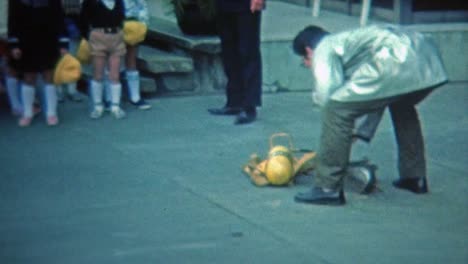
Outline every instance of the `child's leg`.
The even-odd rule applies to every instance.
[[[94,72],[93,79],[90,83],[90,96],[93,103],[93,108],[90,117],[95,119],[101,117],[103,113],[103,84],[102,82],[105,64],[105,56],[94,56],[93,59]]]
[[[20,94],[20,88],[18,80],[15,76],[11,76],[10,74],[6,75],[6,85],[7,93],[12,113],[15,115],[21,115],[23,111],[23,108],[21,103]]]
[[[127,52],[125,58],[126,71],[125,72],[128,86],[129,98],[131,103],[135,105],[142,110],[151,108],[151,105],[147,104],[141,97],[140,92],[141,94],[140,87],[140,76],[138,71],[136,62],[138,53],[138,46],[127,46]]]
[[[44,84],[45,100],[46,111],[47,123],[49,125],[57,125],[58,123],[57,110],[57,105],[58,101],[57,92],[56,86],[53,84],[52,79],[52,70],[48,70],[43,73],[43,74],[45,85]]]
[[[120,65],[120,56],[110,56],[108,65],[109,65],[110,94],[111,98],[111,111],[114,116],[119,119],[125,117],[125,112],[120,108],[121,96],[122,87],[120,81],[119,75]]]
[[[56,86],[57,92],[57,97],[59,102],[63,102],[64,100],[64,88],[66,91],[65,83],[64,85],[60,85]]]
[[[125,64],[126,76],[128,84],[129,96],[131,102],[138,102],[140,99],[139,71],[138,73],[136,66],[137,46],[131,46],[127,45],[127,52],[125,56]]]
[[[36,73],[24,73],[24,79],[21,85],[21,96],[23,105],[23,109],[22,116],[19,121],[19,126],[24,127],[29,126],[32,120],[34,114],[33,110],[33,106],[36,92],[34,86],[37,75]]]
[[[83,100],[83,98],[79,92],[77,90],[77,84],[76,82],[72,82],[72,83],[65,84],[67,96],[69,100],[76,102],[79,102]]]

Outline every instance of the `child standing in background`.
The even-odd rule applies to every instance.
[[[75,53],[77,47],[77,43],[80,39],[79,29],[77,27],[77,22],[79,18],[80,11],[81,5],[81,0],[62,0],[64,9],[65,19],[65,23],[70,39],[70,52]],[[64,102],[65,98],[71,101],[76,102],[80,102],[84,100],[84,95],[77,90],[77,82],[73,82],[58,86],[58,98],[59,102]]]
[[[125,58],[125,74],[127,82],[129,95],[129,99],[131,104],[142,110],[146,110],[151,108],[151,105],[141,98],[140,83],[140,77],[136,62],[138,53],[138,44],[133,45],[127,44],[126,46],[127,52]],[[149,17],[148,16],[148,9],[146,0],[124,0],[125,8],[125,12],[126,20],[134,20],[142,23],[146,25],[148,24]]]
[[[80,18],[80,29],[82,36],[88,40],[90,46],[93,66],[93,78],[90,83],[90,94],[93,104],[90,117],[94,119],[102,117],[104,111],[103,100],[103,83],[104,71],[106,64],[109,71],[111,108],[111,114],[117,119],[125,117],[125,112],[120,108],[122,86],[120,82],[119,75],[121,57],[127,52],[123,38],[122,28],[125,17],[123,0],[83,0]]]
[[[55,85],[52,83],[53,75],[53,70],[61,55],[66,54],[68,47],[68,39],[64,21],[63,9],[61,0],[9,0],[8,4],[8,40],[10,55],[9,66],[17,72],[21,73],[21,95],[23,107],[20,120],[18,124],[22,127],[29,126],[33,118],[33,107],[36,91],[35,87],[38,79],[38,74],[42,74],[44,82],[46,114],[46,121],[48,125],[53,126],[58,124],[57,107],[57,93]]]

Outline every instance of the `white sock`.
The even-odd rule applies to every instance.
[[[91,81],[90,90],[90,95],[94,104],[102,104],[103,90],[103,83],[95,80],[93,80]]]
[[[33,105],[35,97],[35,90],[34,86],[23,83],[21,85],[21,96],[23,104],[23,117],[27,117],[29,118],[33,117]]]
[[[120,83],[112,83],[108,86],[110,86],[112,109],[116,107],[119,107],[121,99],[121,95],[122,87]]]
[[[130,100],[133,102],[138,102],[140,99],[140,79],[139,72],[136,70],[130,70],[126,71],[126,76]]]
[[[72,95],[78,93],[77,88],[76,90],[77,84],[76,82],[73,82],[71,83],[66,84],[67,89],[67,93],[70,95]]]
[[[45,84],[44,88],[45,94],[46,112],[46,116],[48,117],[57,115],[57,101],[58,101],[56,88],[55,85],[51,84]]]
[[[18,81],[15,77],[7,76],[6,79],[6,83],[7,93],[9,101],[12,111],[18,112],[22,112],[22,105],[20,99],[20,91],[19,93],[20,88],[18,85]]]

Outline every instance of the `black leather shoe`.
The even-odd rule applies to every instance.
[[[234,123],[237,125],[252,123],[256,118],[256,112],[254,111],[244,111],[246,110],[242,111],[238,114]]]
[[[234,107],[230,107],[224,106],[226,107],[218,108],[212,108],[208,109],[208,111],[210,114],[217,115],[237,115],[243,110],[240,108]]]
[[[298,193],[295,197],[295,202],[323,205],[342,205],[346,202],[343,190],[326,192],[321,188],[315,187],[307,192],[303,193]]]
[[[410,191],[417,194],[423,194],[428,192],[428,188],[426,176],[422,178],[400,179],[394,181],[393,184],[396,188],[403,189]]]

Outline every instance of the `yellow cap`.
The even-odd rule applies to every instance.
[[[124,36],[124,41],[129,45],[135,45],[141,42],[145,39],[147,31],[147,26],[143,23],[136,21],[125,21],[123,30]]]
[[[91,58],[90,52],[90,48],[89,44],[86,39],[82,39],[80,42],[77,52],[76,56],[79,61],[84,64],[88,64],[90,61],[90,56]]]
[[[65,54],[59,61],[55,68],[54,74],[53,78],[54,84],[59,85],[78,81],[81,75],[81,64],[76,58],[69,54]]]

